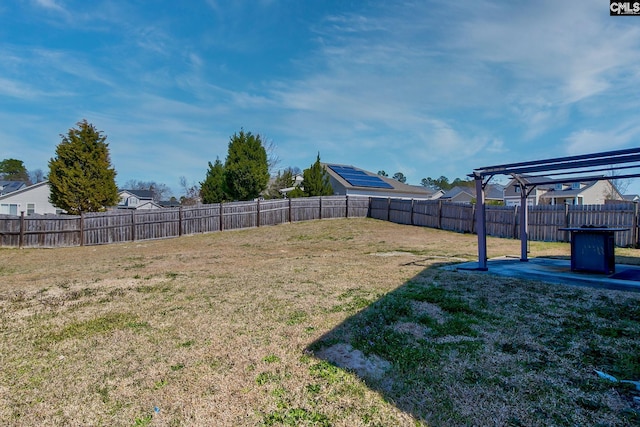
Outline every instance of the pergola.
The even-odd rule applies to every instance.
[[[478,270],[487,270],[486,223],[484,188],[494,176],[505,175],[516,180],[520,188],[520,219],[521,261],[528,261],[527,254],[528,232],[528,208],[527,199],[532,190],[539,185],[557,183],[559,179],[564,183],[613,179],[626,179],[640,177],[640,148],[629,149],[547,159],[491,166],[474,169],[473,173],[469,175],[475,180],[477,200],[476,213],[478,244]],[[607,176],[607,172],[616,174]],[[598,172],[603,173],[593,175]]]

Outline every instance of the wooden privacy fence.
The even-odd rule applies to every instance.
[[[628,228],[628,231],[615,233],[616,245],[622,247],[638,247],[638,230],[639,216],[637,203],[623,203],[619,204],[591,205],[549,205],[528,207],[528,239],[538,241],[554,241],[569,242],[569,232],[557,230],[561,228],[587,225],[623,228]],[[423,226],[465,233],[472,233],[476,232],[475,213],[475,205],[432,200],[417,200],[378,198],[372,198],[370,202],[370,217],[396,223]],[[486,205],[485,209],[487,235],[498,237],[520,239],[520,207]]]
[[[80,216],[60,215],[0,216],[0,246],[21,247],[54,247],[92,245],[165,238],[227,230],[247,228],[318,219],[353,217],[367,217],[369,208],[369,197],[328,196],[321,197],[226,203],[151,210],[119,210],[97,213],[88,213]]]
[[[475,205],[429,200],[418,200],[345,196],[321,197],[226,203],[154,210],[127,211],[119,210],[101,213],[90,213],[79,216],[60,215],[0,216],[0,246],[21,247],[51,247],[92,245],[165,238],[227,230],[247,228],[318,219],[353,217],[369,217],[401,224],[428,227],[464,233],[475,233]],[[639,247],[638,234],[639,215],[637,202],[624,204],[535,206],[528,209],[529,240],[548,241],[569,241],[569,233],[557,229],[587,225],[628,228],[629,231],[615,233],[616,245],[623,247]],[[520,239],[520,208],[488,205],[486,209],[486,229],[489,236]]]

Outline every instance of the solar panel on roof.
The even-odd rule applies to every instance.
[[[362,171],[352,167],[342,166],[328,166],[337,174],[346,181],[353,186],[372,188],[382,188],[393,189],[393,186],[382,180],[381,177],[369,175]]]

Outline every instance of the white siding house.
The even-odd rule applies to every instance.
[[[44,181],[7,194],[0,197],[0,214],[11,215],[20,215],[22,211],[26,215],[39,214],[58,214],[64,212],[52,205],[49,201],[50,189],[48,181]]]

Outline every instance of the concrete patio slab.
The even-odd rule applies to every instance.
[[[640,292],[640,266],[616,264],[615,274],[602,274],[571,271],[571,262],[567,259],[545,258],[530,258],[527,262],[522,262],[517,258],[501,257],[487,260],[488,271],[482,271],[478,269],[478,262],[470,262],[445,266],[441,268],[455,271],[468,272],[475,274],[485,274],[512,277],[527,280],[534,280],[552,283],[608,289]]]

